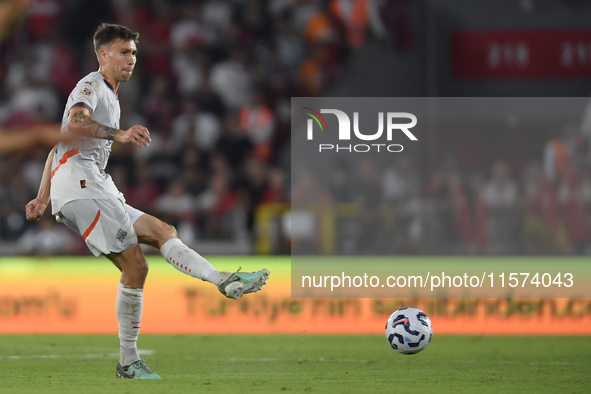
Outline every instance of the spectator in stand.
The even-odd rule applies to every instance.
[[[397,157],[396,166],[388,168],[383,175],[383,183],[384,197],[386,201],[400,201],[407,198],[410,190],[410,184],[418,182],[418,177],[412,167],[412,163],[408,155],[403,154]]]
[[[316,11],[308,20],[303,34],[310,48],[309,55],[301,64],[298,71],[297,81],[305,95],[313,96],[317,96],[331,84],[335,78],[338,54],[343,43],[342,35],[338,28],[327,7],[325,7]]]
[[[353,202],[359,206],[360,212],[350,221],[351,232],[356,235],[350,238],[351,245],[348,247],[349,253],[360,253],[375,254],[381,249],[378,238],[383,230],[384,224],[381,209],[382,209],[383,195],[382,175],[371,159],[365,159],[360,163],[358,171],[354,176],[354,187]]]
[[[224,173],[217,173],[211,175],[208,188],[196,198],[196,203],[199,214],[199,218],[205,233],[208,237],[222,237],[231,235],[232,226],[232,222],[229,214],[238,206],[239,198],[238,192],[230,187],[228,176]]]
[[[331,14],[341,22],[344,26],[346,41],[348,45],[354,48],[361,48],[365,43],[370,20],[370,8],[376,1],[362,0],[330,0],[330,8]],[[373,15],[378,15],[376,10]]]
[[[238,121],[243,132],[248,136],[255,147],[254,155],[261,161],[266,162],[271,158],[271,145],[275,124],[273,111],[264,101],[263,91],[256,89],[249,104],[242,107],[238,114]]]
[[[353,186],[349,180],[350,173],[349,166],[344,163],[336,163],[333,168],[330,176],[328,182],[331,198],[334,203],[351,203],[353,199]]]
[[[111,1],[99,0],[87,0],[81,1],[63,0],[59,0],[64,7],[59,20],[59,26],[56,27],[67,41],[73,53],[81,55],[85,53],[95,58],[94,62],[88,64],[89,68],[82,68],[83,73],[93,71],[96,67],[96,60],[92,46],[88,46],[88,38],[92,37],[96,26],[106,21],[112,21],[114,18],[114,9]]]
[[[243,193],[243,198],[245,205],[247,216],[247,227],[249,231],[254,231],[254,217],[256,208],[260,203],[264,193],[268,186],[267,179],[267,170],[264,164],[254,157],[250,157],[244,164],[244,173],[242,174],[243,178],[238,183],[238,187]]]
[[[62,1],[58,0],[37,0],[32,2],[32,5],[28,11],[28,15],[26,23],[26,29],[28,36],[32,41],[36,41],[48,36],[54,30],[62,12]]]
[[[197,52],[197,50],[207,45],[211,40],[211,34],[205,24],[201,19],[201,10],[199,5],[190,3],[186,3],[181,6],[180,18],[173,23],[170,35],[171,45],[173,50],[172,55],[172,65],[177,82],[178,90],[187,95],[195,94],[199,90],[203,77],[207,70],[205,69],[207,62],[199,61],[205,57]]]
[[[170,181],[178,177],[179,169],[179,165],[178,158],[171,153],[172,149],[170,147],[170,135],[156,127],[152,127],[150,131],[154,134],[158,135],[161,145],[152,149],[147,157],[137,155],[138,164],[146,163],[149,168],[151,176],[156,185],[164,190]],[[150,147],[145,147],[142,151],[150,148],[155,144],[150,144]]]
[[[518,188],[516,182],[511,179],[510,168],[508,164],[503,160],[499,160],[492,164],[491,179],[483,186],[483,197],[487,209],[488,221],[488,229],[490,237],[490,252],[499,254],[514,253],[518,244],[520,230],[519,228],[521,219],[518,213],[517,207],[518,199]]]
[[[194,206],[193,199],[185,190],[185,186],[181,178],[177,178],[170,183],[166,191],[156,199],[155,206],[156,212],[162,217],[166,219],[168,223],[174,223],[171,225],[176,226],[182,221],[192,216]]]
[[[219,39],[223,32],[231,26],[232,20],[232,7],[227,0],[209,0],[202,6],[202,14],[203,20],[211,36],[211,43],[214,44],[218,43]]]
[[[38,226],[33,226],[20,237],[17,242],[17,246],[20,254],[27,255],[45,256],[50,255],[68,255],[80,251],[80,244],[69,229],[56,223],[51,216],[44,216],[41,220]]]
[[[553,182],[559,182],[561,177],[563,176],[575,158],[578,148],[582,146],[582,137],[578,136],[572,124],[567,124],[564,129],[562,135],[558,138],[550,139],[546,144],[544,151],[544,172],[546,177]]]
[[[452,172],[449,176],[449,182],[450,196],[454,227],[461,241],[467,248],[468,253],[483,253],[488,244],[487,211],[483,195],[482,177],[477,173],[472,174],[467,185],[466,185],[459,172]]]
[[[34,83],[37,85],[50,85],[58,91],[63,99],[68,96],[70,88],[78,82],[79,72],[73,54],[66,44],[56,36],[58,34],[53,34],[29,47],[23,48],[22,53],[17,55],[15,61],[9,64],[5,81],[6,85],[10,90],[13,95],[18,93],[26,84]]]
[[[52,88],[45,84],[35,80],[32,75],[28,74],[25,77],[25,83],[13,95],[10,101],[10,106],[12,114],[27,114],[33,122],[30,123],[41,123],[50,121],[55,119],[59,107],[60,99]]]
[[[309,96],[318,96],[331,85],[335,77],[336,71],[334,61],[332,60],[333,54],[332,50],[329,46],[323,45],[315,45],[311,51],[313,54],[303,61],[299,69],[297,77],[298,84],[304,95]]]
[[[30,150],[28,156],[28,160],[24,161],[21,166],[21,170],[25,183],[27,190],[30,195],[34,195],[35,191],[41,180],[46,158],[46,154],[45,149],[39,149]]]
[[[251,48],[254,44],[254,39],[251,33],[242,25],[236,19],[238,18],[233,18],[232,22],[229,27],[223,30],[222,33],[217,41],[218,46],[221,48],[234,48],[238,47],[243,48]]]
[[[113,180],[119,191],[125,195],[127,195],[128,191],[128,169],[121,165],[109,165],[109,173]]]
[[[232,170],[228,162],[224,156],[216,152],[209,156],[208,174],[215,175],[222,175],[226,178],[227,182],[231,183],[232,177],[236,175],[237,172]]]
[[[202,110],[213,114],[217,116],[218,118],[223,119],[226,112],[226,109],[223,102],[220,97],[212,88],[209,79],[206,77],[204,77],[199,91],[196,96]]]
[[[552,183],[544,174],[541,166],[539,162],[533,161],[526,165],[523,170],[522,193],[522,202],[524,211],[523,218],[523,232],[524,248],[527,253],[537,254],[568,249],[568,242],[564,236],[564,230],[559,219],[559,210],[557,198],[556,189]]]
[[[157,0],[152,3],[154,7],[149,24],[145,26],[145,30],[141,30],[141,35],[146,38],[142,42],[142,51],[146,55],[144,72],[149,76],[160,75],[169,75],[171,71],[171,31],[174,20],[174,12],[171,4],[162,0]]]
[[[420,186],[417,182],[412,182],[409,186],[409,197],[400,207],[402,223],[403,244],[400,251],[404,254],[410,253],[413,254],[419,253],[423,244],[425,236],[425,219],[426,213],[429,209],[421,193]]]
[[[2,197],[2,201],[0,201],[0,209],[1,215],[4,219],[0,224],[0,229],[4,238],[10,240],[15,240],[19,238],[26,229],[27,224],[25,218],[22,208],[23,204],[30,196],[25,180],[21,172],[12,173],[7,171],[5,175],[10,177],[8,181],[10,185],[7,189],[3,190]]]
[[[196,96],[203,87],[204,78],[209,71],[209,57],[203,52],[199,52],[194,49],[189,49],[175,54],[172,65],[176,82],[176,86],[177,90],[186,96]]]
[[[419,183],[414,182],[409,184],[408,193],[408,199],[395,201],[391,200],[383,204],[379,212],[381,219],[380,225],[382,229],[377,236],[378,240],[375,245],[375,249],[380,253],[393,254],[413,254],[420,253],[425,239],[425,223],[429,207],[421,194]]]
[[[128,203],[141,210],[147,212],[154,212],[154,204],[162,192],[160,190],[153,181],[148,163],[142,161],[135,163],[133,181],[129,186],[126,196]]]
[[[198,113],[195,119],[194,134],[194,145],[201,151],[207,153],[211,153],[220,137],[222,130],[222,126],[217,116],[209,112],[202,111],[198,107]]]
[[[509,165],[504,160],[497,160],[492,167],[492,178],[484,185],[483,194],[485,203],[489,209],[493,209],[514,208],[517,202],[518,190],[517,185],[511,178]]]
[[[238,6],[238,10],[237,14],[241,25],[252,35],[255,41],[269,40],[269,38],[271,24],[265,9],[263,6],[264,2],[261,0],[252,0],[250,1],[242,2]]]
[[[169,145],[169,153],[173,155],[178,155],[185,147],[194,145],[195,122],[197,115],[197,103],[192,98],[183,98],[181,102],[181,111],[173,120],[170,132]]]
[[[330,191],[325,188],[323,184],[318,178],[318,174],[314,173],[309,167],[301,163],[294,171],[294,176],[292,180],[293,185],[292,200],[292,207],[297,208],[304,207],[309,208],[317,204],[319,205],[323,205],[330,202]]]
[[[560,205],[566,229],[568,240],[572,250],[579,254],[584,253],[586,245],[589,241],[590,227],[588,223],[590,215],[589,208],[591,201],[591,183],[587,176],[582,172],[582,167],[579,163],[571,162],[567,167],[560,183],[558,191],[558,201]]]
[[[369,202],[365,200],[365,196],[359,195],[357,202],[360,208],[359,214],[354,218],[353,223],[355,236],[350,239],[351,244],[349,247],[348,254],[376,255],[382,253],[383,245],[380,241],[384,235],[384,219],[380,210]]]
[[[231,50],[227,60],[219,62],[212,67],[210,75],[210,81],[212,88],[221,98],[227,108],[231,111],[236,111],[248,104],[251,97],[252,85],[251,77],[247,65],[247,52],[242,48],[237,47]]]
[[[116,23],[126,26],[143,34],[149,25],[151,20],[150,10],[148,4],[142,0],[114,0],[113,4],[115,8],[115,13]]]
[[[59,41],[52,44],[50,49],[51,53],[51,59],[49,65],[48,76],[50,76],[47,80],[57,91],[62,99],[62,100],[66,100],[72,87],[79,81],[81,77],[79,69],[73,52],[64,41]]]
[[[335,23],[327,9],[317,9],[307,20],[305,27],[303,31],[303,35],[307,42],[312,45],[319,44],[336,44],[339,40],[339,32]]]
[[[151,79],[149,89],[142,102],[142,107],[143,113],[147,115],[147,120],[151,123],[162,126],[166,121],[169,111],[166,107],[170,101],[170,96],[172,96],[173,88],[170,79],[164,75],[158,75]]]
[[[286,191],[285,178],[285,174],[283,170],[279,167],[275,167],[269,170],[269,180],[268,185],[261,198],[261,203],[284,203],[289,202],[289,196]]]
[[[189,146],[184,151],[182,155],[181,172],[182,170],[181,177],[185,184],[185,190],[194,198],[204,191],[206,184],[205,173],[203,169],[203,164],[204,158],[198,149],[193,146]]]
[[[233,115],[227,115],[224,123],[225,127],[225,131],[217,143],[215,150],[223,156],[232,169],[236,170],[241,166],[244,161],[250,154],[254,147],[250,139],[241,132],[237,118]]]
[[[299,252],[316,253],[320,252],[321,236],[321,222],[315,213],[314,208],[324,206],[330,202],[331,198],[329,191],[325,188],[323,183],[318,178],[318,174],[312,171],[310,167],[301,162],[294,170],[294,175],[292,181],[293,186],[291,210],[286,220],[288,221],[288,233],[291,239],[292,249]]]
[[[173,58],[179,53],[191,48],[201,47],[205,45],[210,41],[209,32],[201,17],[201,10],[199,4],[189,3],[184,3],[181,7],[179,19],[173,22],[170,33],[171,46],[174,51]]]
[[[377,209],[378,205],[382,203],[383,199],[383,189],[382,176],[374,163],[369,159],[364,159],[360,164],[358,173],[355,175],[354,192],[356,201],[361,201],[369,207],[373,207],[373,209]]]
[[[305,52],[304,43],[301,38],[290,29],[288,15],[283,15],[280,19],[275,22],[274,45],[280,62],[290,70],[292,74],[296,72],[299,65],[303,59]]]

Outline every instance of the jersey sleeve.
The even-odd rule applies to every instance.
[[[91,112],[91,116],[98,105],[99,89],[99,84],[95,81],[87,81],[79,83],[72,92],[73,103],[68,110],[74,109],[73,108],[82,106],[87,108]]]

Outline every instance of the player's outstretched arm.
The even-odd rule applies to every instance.
[[[37,197],[28,203],[25,208],[27,220],[36,221],[40,219],[50,202],[51,168],[55,150],[55,146],[50,152],[46,161]]]
[[[0,154],[3,154],[24,151],[40,145],[44,145],[50,147],[54,146],[57,142],[64,142],[68,143],[75,140],[76,136],[69,133],[60,133],[60,124],[40,124],[25,127],[20,129],[0,132]]]
[[[0,1],[0,42],[4,39],[5,35],[7,35],[12,29],[18,20],[25,12],[29,8],[33,2],[32,0],[7,0],[3,1]]]
[[[83,136],[92,138],[112,140],[123,143],[127,143],[131,142],[140,147],[148,146],[151,140],[149,131],[143,126],[136,125],[127,130],[121,130],[106,126],[91,118],[91,113],[86,107],[75,107],[70,112],[67,126],[70,131]]]

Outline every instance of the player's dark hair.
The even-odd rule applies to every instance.
[[[139,32],[132,32],[131,30],[124,26],[116,24],[102,23],[97,29],[94,34],[93,39],[94,49],[97,54],[100,47],[111,43],[119,39],[124,41],[128,41],[133,40],[137,46],[139,39]]]

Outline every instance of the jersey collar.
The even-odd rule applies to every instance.
[[[116,93],[113,87],[107,80],[103,78],[103,80],[108,87],[116,96],[117,98],[118,96],[118,90]]]

